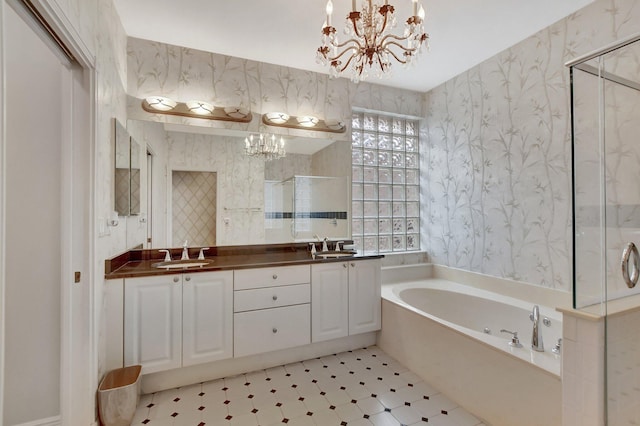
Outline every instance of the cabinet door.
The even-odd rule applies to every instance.
[[[381,284],[380,260],[375,260],[349,261],[349,334],[355,334],[378,330],[381,328]]]
[[[314,264],[311,268],[311,283],[312,293],[311,298],[312,302],[311,307],[312,316],[311,321],[311,333],[312,343],[347,336],[349,331],[349,289],[348,280],[349,276],[348,263],[340,263]]]
[[[186,366],[228,358],[232,357],[233,353],[233,311],[233,271],[221,271],[220,272],[202,273],[191,274],[187,273],[183,275],[183,318],[182,365]]]
[[[124,358],[125,366],[141,364],[143,374],[181,367],[182,305],[182,288],[180,275],[168,275],[129,279],[125,279]]]

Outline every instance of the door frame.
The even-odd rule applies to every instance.
[[[5,19],[5,7],[12,7],[9,3],[23,7],[28,2],[38,16],[28,25],[38,32],[54,32],[58,43],[65,46],[64,50],[74,58],[76,64],[69,68],[69,97],[74,103],[70,106],[64,128],[64,136],[68,138],[63,147],[62,158],[62,223],[61,228],[62,242],[61,327],[60,406],[61,424],[95,423],[95,398],[93,392],[85,392],[81,401],[74,400],[78,387],[92,391],[97,388],[98,377],[98,323],[96,304],[99,296],[95,290],[95,198],[93,189],[95,185],[97,126],[97,115],[96,102],[97,98],[95,57],[56,2],[44,0],[0,0],[0,23]],[[0,50],[0,158],[0,270],[5,270],[6,258],[6,146],[6,118],[5,67],[3,50]],[[80,215],[85,223],[82,238],[87,244],[88,253],[84,253],[79,264],[73,255],[73,245],[68,241],[74,230],[71,207],[76,195],[72,184],[77,178],[88,182],[86,197],[88,204]],[[83,383],[76,383],[72,375],[79,367],[73,364],[72,349],[79,344],[88,349],[88,363],[76,377],[80,377]],[[5,346],[5,298],[6,280],[4,274],[0,274],[0,348]],[[84,277],[81,281],[84,286],[81,303],[73,303],[73,272],[80,267]],[[89,341],[76,341],[85,338],[72,332],[72,326],[77,317],[85,321],[84,325]],[[4,394],[4,374],[5,364],[4,353],[0,350],[0,395]],[[71,170],[73,164],[84,161],[88,164],[84,172],[78,176]],[[73,81],[83,81],[86,89],[82,94],[72,89]],[[84,157],[74,159],[74,147],[89,144],[83,152]],[[73,407],[85,404],[87,408],[83,413],[75,414]],[[77,111],[75,100],[84,106],[88,106],[89,110]],[[0,420],[4,417],[3,399],[0,397]],[[0,47],[5,44],[4,33],[0,30]],[[76,419],[74,415],[92,417]],[[35,22],[40,21],[42,27]]]

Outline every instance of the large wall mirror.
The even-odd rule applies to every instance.
[[[179,246],[186,240],[190,246],[264,244],[314,240],[316,238],[349,239],[351,235],[350,195],[351,150],[349,141],[318,138],[285,138],[285,157],[269,161],[257,156],[250,156],[245,151],[245,133],[227,131],[184,125],[129,120],[127,127],[132,136],[144,148],[153,151],[153,170],[147,170],[146,188],[141,192],[150,191],[147,216],[154,221],[148,228],[153,233],[151,247]]]

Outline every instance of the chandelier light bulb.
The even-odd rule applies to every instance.
[[[421,4],[418,12],[418,16],[419,16],[421,20],[424,20],[425,16],[425,10]]]

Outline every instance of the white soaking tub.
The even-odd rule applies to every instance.
[[[540,312],[540,329],[545,351],[539,352],[530,349],[533,324],[529,317],[535,303],[441,278],[410,276],[409,280],[387,283],[383,281],[382,293],[383,301],[383,324],[378,343],[382,349],[472,413],[494,426],[561,425],[561,411],[560,356],[551,351],[562,334],[562,317],[554,308],[538,304]],[[512,335],[500,331],[504,329],[517,332],[522,348],[510,346]],[[383,275],[390,276],[387,270]]]

